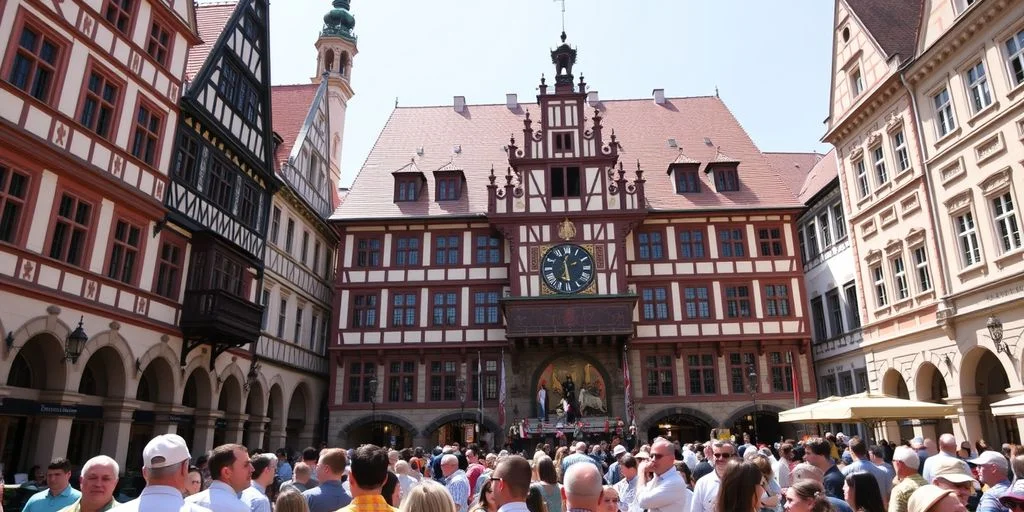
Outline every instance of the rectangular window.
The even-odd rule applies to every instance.
[[[29,176],[0,162],[0,241],[10,243],[16,243],[20,231],[28,194],[30,180]]]
[[[698,355],[687,355],[687,361],[689,384],[689,391],[691,395],[710,395],[717,394],[715,358],[712,354],[700,354]]]
[[[474,324],[479,325],[495,325],[499,324],[499,291],[480,291],[473,293],[473,302]]]
[[[50,257],[75,266],[84,266],[86,247],[92,225],[92,204],[66,192],[62,194],[58,205],[57,216],[52,233],[49,253]]]
[[[367,403],[371,401],[370,390],[370,385],[371,379],[376,379],[376,365],[372,362],[351,362],[348,374],[348,401],[355,403]]]
[[[437,236],[435,239],[435,253],[434,264],[440,266],[454,266],[460,264],[460,256],[459,243],[460,237],[456,235],[451,235],[447,236]]]
[[[933,102],[936,114],[936,125],[939,138],[944,137],[956,129],[956,123],[950,95],[948,89],[944,88],[933,96]]]
[[[822,296],[818,296],[811,300],[811,311],[812,315],[815,340],[820,341],[828,339],[828,332]]]
[[[315,240],[314,245],[311,268],[312,268],[314,274],[319,275],[320,271],[320,264],[321,244],[319,240]]]
[[[106,0],[106,4],[104,10],[104,16],[106,20],[115,26],[118,31],[125,35],[130,37],[131,25],[134,9],[135,0]]]
[[[359,238],[357,242],[356,266],[360,268],[373,268],[380,267],[382,263],[381,254],[381,240],[377,238]]]
[[[311,350],[315,349],[315,345],[317,338],[317,328],[319,324],[319,315],[314,312],[311,316],[310,330],[308,338],[309,342],[308,347]]]
[[[674,358],[670,355],[649,355],[645,357],[646,392],[647,396],[675,396],[674,375]]]
[[[985,66],[983,61],[979,61],[967,71],[967,86],[973,112],[977,113],[987,107],[992,103],[992,99],[990,89],[987,78]]]
[[[211,284],[214,288],[223,290],[236,296],[241,296],[242,286],[242,267],[235,261],[219,253],[214,253],[213,265],[211,276],[213,280]]]
[[[430,400],[434,402],[441,401],[455,401],[457,398],[457,378],[458,364],[454,361],[431,361],[430,366]]]
[[[704,286],[699,286],[695,287],[684,287],[684,300],[687,318],[690,319],[703,319],[710,318],[710,305],[708,287]]]
[[[858,185],[859,198],[864,198],[870,195],[871,189],[866,167],[865,161],[861,159],[854,163],[856,170]]]
[[[321,319],[320,334],[319,341],[319,345],[316,349],[316,352],[324,356],[324,351],[327,345],[329,332],[329,314],[325,314]]]
[[[172,33],[157,21],[153,21],[148,38],[146,50],[148,54],[162,66],[166,67],[170,49]]]
[[[829,224],[830,224],[829,213],[826,211],[818,216],[817,224],[820,230],[820,235],[821,249],[824,250],[832,245],[832,239]]]
[[[859,328],[861,324],[860,319],[860,315],[859,304],[855,282],[850,282],[843,286],[846,300],[846,308],[847,317],[850,329],[854,329]]]
[[[972,212],[967,212],[962,215],[956,217],[955,221],[957,230],[959,243],[961,251],[962,263],[964,267],[972,266],[981,262],[980,247],[975,224]]]
[[[668,305],[666,288],[662,287],[655,287],[653,288],[642,288],[640,305],[642,313],[643,320],[668,320]]]
[[[697,169],[676,169],[674,173],[676,189],[676,192],[680,194],[687,193],[697,193],[701,192],[701,181]]]
[[[793,363],[792,352],[770,352],[768,357],[769,363],[769,367],[772,377],[772,393],[793,392]]]
[[[745,251],[743,239],[743,229],[739,228],[726,228],[718,230],[718,236],[720,243],[720,257],[729,258],[741,258],[745,256]]]
[[[266,289],[263,289],[261,295],[261,304],[263,307],[263,312],[261,320],[261,329],[265,331],[268,327],[269,317],[269,309],[270,291]]]
[[[705,259],[704,231],[700,230],[692,230],[690,231],[683,231],[679,232],[680,254],[683,259]]]
[[[301,255],[300,260],[303,265],[307,263],[309,244],[309,232],[303,229],[302,242],[300,254]]]
[[[902,257],[898,257],[892,260],[893,271],[897,300],[903,300],[909,298],[910,292],[909,293],[908,277],[907,279],[905,264]]]
[[[150,165],[156,165],[157,154],[163,120],[161,116],[157,115],[148,105],[143,104],[138,107],[135,123],[131,149],[131,154]]]
[[[364,294],[353,296],[352,315],[352,328],[373,328],[377,327],[378,302],[379,298],[376,294]]]
[[[788,286],[777,284],[773,285],[769,284],[764,287],[765,295],[765,306],[766,315],[770,317],[787,317],[791,314],[788,290]]]
[[[286,298],[281,298],[279,302],[278,320],[277,329],[277,337],[283,340],[284,334],[287,318],[287,309],[288,303]]]
[[[826,292],[826,297],[830,327],[832,336],[837,336],[845,332],[842,315],[842,307],[838,289],[834,288]]]
[[[726,295],[727,316],[730,318],[746,318],[751,316],[750,301],[750,289],[748,285],[734,285],[725,287]]]
[[[57,70],[65,48],[60,42],[37,28],[30,26],[26,23],[22,26],[14,56],[7,79],[11,84],[27,93],[34,98],[45,103],[49,102],[54,89],[58,74]]]
[[[839,391],[842,396],[846,396],[850,395],[854,393],[853,380],[852,374],[849,372],[843,372],[839,374]]]
[[[198,167],[201,151],[199,143],[196,138],[185,133],[182,133],[179,138],[174,170],[174,175],[179,178],[193,188],[198,188],[199,167]]]
[[[219,158],[210,158],[210,162],[206,192],[209,198],[217,205],[226,211],[232,211],[233,196],[236,179],[236,173],[224,162]]]
[[[564,133],[555,133],[553,138],[554,142],[554,148],[556,152],[573,152],[573,138],[571,133],[566,132]]]
[[[1019,249],[1022,245],[1018,219],[1015,211],[1013,199],[1011,193],[1008,191],[1003,194],[992,199],[994,222],[997,227],[1000,242],[1004,253]]]
[[[395,243],[395,249],[394,266],[408,267],[419,266],[420,240],[418,237],[403,237],[397,239]]]
[[[819,253],[819,250],[817,234],[817,227],[816,222],[813,220],[806,225],[806,243],[808,251],[808,260],[813,259],[817,257]]]
[[[754,368],[753,367],[755,360],[753,353],[729,353],[729,368],[731,391],[734,394],[741,394],[746,392],[749,385],[749,375]]]
[[[853,70],[850,74],[851,87],[852,91],[852,95],[855,97],[859,96],[864,90],[864,83],[862,74],[859,68]]]
[[[908,150],[904,133],[901,129],[893,135],[892,144],[899,172],[902,172],[910,168],[910,163]]]
[[[285,249],[286,253],[291,254],[293,247],[294,236],[295,230],[295,224],[294,219],[289,218],[287,224],[286,228],[286,232]]]
[[[437,292],[432,295],[432,326],[454,326],[458,325],[458,293],[454,292]]]
[[[843,240],[846,236],[846,228],[844,212],[842,203],[837,203],[831,207],[833,223],[833,229],[835,230],[836,242]]]
[[[785,255],[781,232],[781,228],[777,227],[769,228],[758,228],[758,236],[761,256],[781,256]]]
[[[179,292],[179,286],[181,275],[183,248],[177,244],[165,240],[161,245],[158,263],[157,280],[155,288],[155,292],[160,295],[170,299],[177,299]]]
[[[417,364],[415,361],[405,360],[407,361],[393,361],[389,363],[388,382],[388,402],[411,402],[415,401],[415,387]]]
[[[913,250],[914,260],[917,277],[917,283],[919,292],[923,292],[931,290],[930,271],[928,265],[927,253],[925,248],[922,244]]]
[[[641,260],[660,260],[664,258],[664,253],[662,239],[662,234],[659,232],[637,232],[637,239],[638,258]]]
[[[447,176],[445,177],[438,177],[436,180],[436,191],[435,195],[437,201],[446,201],[460,199],[461,179],[456,176]]]
[[[107,273],[107,277],[126,283],[132,283],[134,279],[137,260],[141,242],[142,229],[124,220],[117,219],[111,243],[112,244]]]
[[[487,400],[496,400],[498,397],[498,369],[497,360],[492,359],[490,360],[483,360],[481,365],[479,360],[474,360],[470,362],[471,376],[471,392],[467,398],[475,401],[481,398],[480,379],[480,372],[482,369],[483,375],[483,394],[482,399]]]
[[[238,198],[237,213],[238,220],[244,225],[253,229],[257,229],[259,217],[259,211],[257,207],[259,200],[259,191],[253,182],[246,180],[242,180],[240,187],[240,193]]]
[[[580,169],[577,167],[569,167],[565,168],[557,167],[551,168],[551,198],[558,198],[580,197],[580,190],[581,186],[580,177]]]
[[[877,265],[871,268],[871,273],[875,290],[876,306],[878,308],[884,307],[888,305],[887,289],[885,281],[884,271],[881,265]]]
[[[240,74],[235,66],[228,62],[222,61],[222,65],[217,86],[218,90],[224,98],[227,103],[234,104],[234,100],[238,92],[241,79]]]
[[[270,239],[272,243],[276,245],[278,243],[280,226],[281,216],[281,211],[278,206],[274,206],[272,210],[272,215],[270,231]]]
[[[821,377],[821,385],[819,389],[819,397],[824,398],[832,396],[839,396],[835,376],[831,375]]]
[[[304,312],[304,308],[300,306],[296,308],[296,313],[294,331],[293,343],[298,344],[302,338],[302,333]]]
[[[392,321],[391,325],[394,327],[414,327],[418,325],[417,318],[418,307],[417,306],[417,294],[413,293],[396,293],[392,298]]]
[[[1024,30],[1021,30],[1005,42],[1006,54],[1011,76],[1014,86],[1024,83]]]
[[[804,233],[804,227],[800,226],[797,231],[799,249],[802,263],[806,264],[809,258],[808,256],[807,247],[806,241]]]
[[[115,124],[121,96],[121,87],[108,75],[100,71],[94,64],[87,75],[84,97],[79,116],[80,123],[87,129],[108,140],[113,140]]]
[[[872,157],[878,185],[884,184],[888,182],[888,173],[886,167],[883,146],[880,144],[872,150]]]
[[[739,183],[737,170],[733,169],[715,169],[714,174],[716,189],[718,192],[739,191]]]
[[[501,238],[485,235],[477,235],[475,238],[475,264],[500,264],[502,249]]]
[[[396,186],[397,190],[396,197],[396,201],[407,202],[416,201],[418,198],[418,193],[421,185],[420,180],[413,178],[396,179]]]

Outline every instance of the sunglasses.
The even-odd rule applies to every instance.
[[[651,459],[656,460],[666,456],[665,454],[653,453],[651,455]]]
[[[730,458],[734,455],[730,453],[714,453],[713,456],[716,459],[725,459]]]

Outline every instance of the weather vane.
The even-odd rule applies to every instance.
[[[562,20],[562,30],[564,33],[565,29],[565,0],[553,0],[556,2],[561,2],[562,6],[561,10]]]

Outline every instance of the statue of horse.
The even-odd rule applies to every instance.
[[[578,400],[581,417],[587,409],[589,409],[603,413],[607,413],[607,410],[601,397],[591,393],[584,387],[579,390]]]

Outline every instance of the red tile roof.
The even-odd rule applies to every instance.
[[[916,46],[924,8],[924,0],[845,0],[851,9],[885,53],[888,59],[898,54],[904,63],[916,56]]]
[[[275,163],[279,164],[286,161],[291,152],[305,120],[312,106],[319,84],[308,84],[284,85],[271,86],[272,119],[273,129],[282,139],[282,143],[278,147],[274,156]]]
[[[830,152],[823,156],[819,155],[819,160],[807,174],[800,191],[799,196],[800,201],[806,205],[813,197],[827,186],[838,177],[838,171],[835,150],[834,148]]]
[[[816,165],[823,155],[816,153],[776,152],[767,152],[763,154],[768,160],[770,164],[782,177],[784,182],[790,189],[794,196],[799,196],[807,176],[811,169]]]
[[[234,11],[237,4],[236,0],[211,3],[197,3],[195,9],[197,31],[203,42],[192,47],[189,51],[185,77],[185,81],[191,81],[201,68],[216,41],[223,30],[228,20]]]
[[[493,165],[502,184],[508,163],[504,147],[512,134],[521,143],[525,110],[539,111],[536,104],[523,104],[513,112],[503,104],[492,105],[470,105],[460,114],[450,106],[396,108],[387,123],[357,176],[345,201],[335,212],[334,219],[360,219],[479,214],[486,213],[488,176]],[[742,208],[800,208],[801,204],[721,100],[715,97],[668,98],[662,106],[650,99],[602,101],[601,105],[606,142],[613,129],[621,146],[620,157],[631,180],[638,159],[644,172],[646,196],[650,207],[656,210],[718,210]],[[426,191],[417,202],[394,203],[394,172],[414,162],[419,169],[439,169],[451,160],[464,171],[467,186],[461,201],[439,203],[433,200],[433,175],[428,172]],[[700,172],[705,184],[703,193],[681,195],[675,193],[672,178],[665,172],[681,152],[705,166],[721,153],[739,162],[740,191],[721,193],[715,192],[712,177]],[[670,146],[667,139],[675,139],[677,148]],[[461,153],[452,152],[455,145],[461,145]]]

